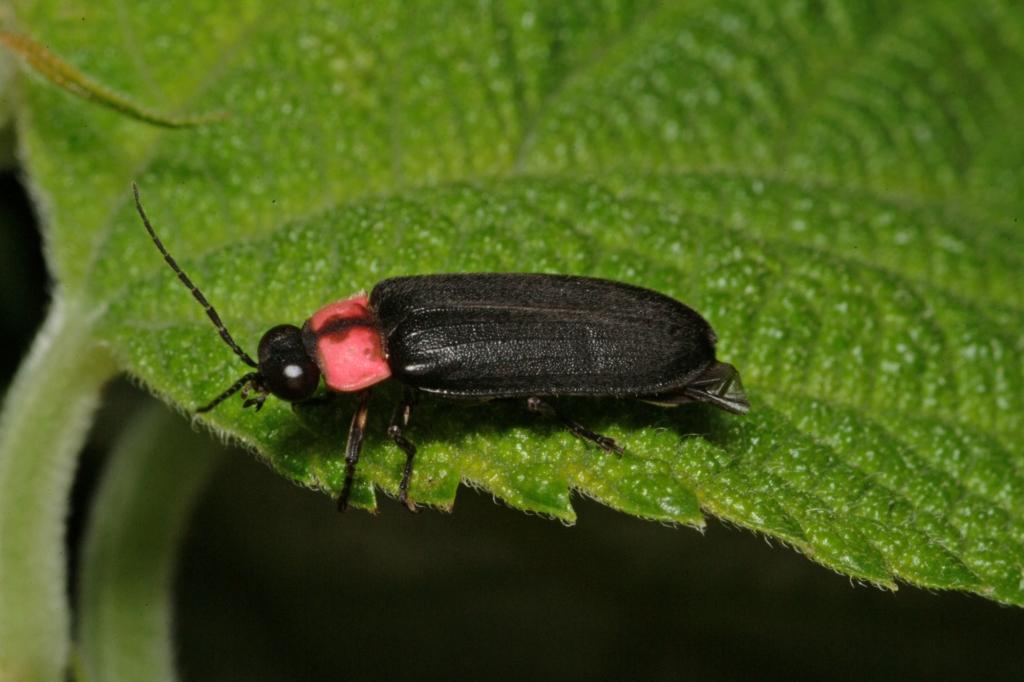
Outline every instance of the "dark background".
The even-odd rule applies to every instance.
[[[182,677],[187,680],[247,680],[424,678],[641,679],[838,678],[1021,679],[1024,661],[1024,612],[969,595],[927,592],[903,585],[895,594],[856,584],[763,537],[710,520],[705,534],[638,520],[578,498],[579,521],[574,528],[505,508],[485,494],[461,488],[453,515],[427,511],[413,516],[386,498],[377,518],[360,512],[338,515],[329,499],[280,479],[247,453],[231,452],[207,489],[187,533],[178,583],[177,636]],[[48,296],[39,239],[29,203],[14,174],[0,173],[0,386],[6,386],[41,319]],[[138,390],[121,381],[112,385],[76,481],[68,542],[75,559],[89,498],[101,473],[106,446],[141,402]]]

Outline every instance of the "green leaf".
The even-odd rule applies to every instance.
[[[225,122],[184,131],[157,130],[36,81],[27,82],[18,117],[23,159],[47,220],[51,264],[64,286],[83,293],[102,312],[98,328],[126,369],[186,410],[212,397],[244,371],[147,241],[129,202],[128,182],[135,178],[160,234],[247,349],[274,323],[300,322],[320,306],[397,273],[490,270],[569,272],[614,278],[666,291],[699,309],[718,331],[720,356],[740,368],[754,407],[743,419],[698,406],[669,411],[638,404],[568,402],[567,410],[628,448],[621,460],[603,454],[514,405],[453,406],[422,400],[410,435],[420,448],[411,493],[416,502],[448,508],[461,481],[488,490],[512,506],[571,521],[573,488],[625,512],[658,520],[701,525],[701,510],[781,539],[829,568],[879,584],[909,583],[977,592],[1003,602],[1024,604],[1024,462],[1020,450],[1024,384],[1021,284],[1024,238],[1014,219],[1024,208],[1024,11],[1018,2],[711,2],[301,3],[289,7],[255,1],[190,6],[187,13],[161,3],[84,3],[72,13],[49,2],[15,3],[27,31],[97,82],[162,111],[230,112]],[[345,473],[341,453],[352,400],[294,410],[273,399],[259,415],[230,401],[203,421],[257,449],[282,475],[336,495]],[[402,457],[382,436],[395,391],[377,393],[354,501],[372,509],[375,486],[394,495]]]
[[[47,320],[10,385],[0,414],[0,579],[0,679],[29,680],[60,679],[69,650],[70,614],[65,598],[66,570],[64,539],[75,467],[104,383],[117,370],[114,361],[84,332],[91,324],[78,301],[58,300],[51,306]]]
[[[221,459],[215,443],[192,432],[154,400],[152,404],[131,424],[114,447],[90,514],[83,552],[77,604],[78,658],[81,680],[150,680],[154,682],[176,679],[171,634],[173,616],[171,591],[181,538],[199,494]]]
[[[12,53],[18,55],[32,70],[63,89],[84,99],[94,101],[124,114],[155,125],[171,128],[189,127],[223,120],[223,113],[203,116],[179,118],[143,107],[93,81],[70,64],[27,36],[0,30],[0,44]]]

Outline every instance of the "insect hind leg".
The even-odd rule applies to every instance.
[[[387,432],[388,436],[407,455],[400,484],[398,500],[411,511],[417,511],[415,503],[409,500],[408,494],[410,485],[414,459],[417,451],[416,446],[404,436],[404,430],[408,428],[410,422],[412,409],[415,399],[415,395],[412,390],[405,388],[402,401],[396,408],[393,414]]]
[[[532,412],[548,415],[558,419],[577,438],[594,443],[604,450],[619,455],[623,454],[623,448],[613,439],[588,429],[581,424],[570,418],[559,410],[555,406],[539,397],[529,397],[527,401],[527,409]]]
[[[671,392],[649,396],[642,396],[642,400],[667,406],[683,404],[691,402],[706,402],[731,413],[746,414],[750,409],[750,404],[738,372],[731,364],[716,361],[687,385]]]

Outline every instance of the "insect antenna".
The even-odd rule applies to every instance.
[[[254,368],[258,367],[257,363],[234,341],[218,314],[202,293],[180,267],[169,253],[155,232],[142,206],[139,190],[136,183],[132,182],[132,186],[136,207],[146,229],[165,260],[181,281],[189,290],[197,301],[201,304],[223,340],[245,363]],[[240,389],[247,379],[252,379],[251,375],[246,375],[228,391],[217,398],[207,409],[218,403],[232,393]]]

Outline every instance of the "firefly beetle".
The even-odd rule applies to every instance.
[[[416,448],[405,436],[417,391],[455,399],[524,399],[529,410],[558,418],[574,436],[621,455],[622,449],[613,439],[589,430],[560,411],[547,399],[562,396],[630,398],[667,406],[702,401],[732,413],[745,414],[750,408],[736,368],[715,358],[716,336],[707,321],[691,308],[663,294],[632,285],[588,277],[543,274],[479,273],[407,276],[383,280],[370,290],[324,306],[299,327],[287,323],[273,327],[261,337],[255,361],[234,340],[214,308],[167,251],[144,212],[136,184],[132,185],[136,207],[144,225],[163,258],[204,309],[225,343],[252,370],[195,412],[206,412],[241,390],[245,406],[259,410],[269,394],[295,404],[312,398],[322,379],[329,392],[359,392],[359,403],[350,425],[345,453],[346,474],[338,505],[346,508],[360,454],[372,386],[390,378],[404,384],[403,398],[392,418],[387,434],[406,455],[398,499],[412,510],[416,509],[408,494]]]

